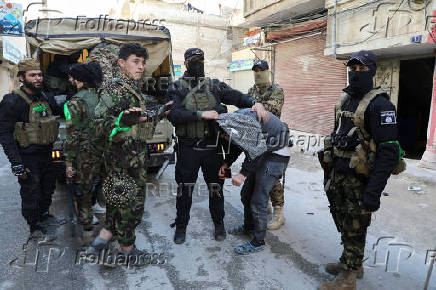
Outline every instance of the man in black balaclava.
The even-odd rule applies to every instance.
[[[205,78],[204,67],[204,52],[198,48],[190,48],[184,53],[185,63],[187,70],[182,78],[170,85],[168,92],[169,97],[174,101],[167,119],[175,126],[178,140],[177,147],[177,160],[175,174],[175,179],[179,186],[176,205],[177,215],[175,222],[172,226],[176,226],[174,242],[178,244],[184,243],[186,235],[186,230],[190,217],[193,187],[197,179],[200,166],[209,189],[209,208],[215,227],[214,238],[220,242],[226,238],[226,233],[223,221],[224,215],[223,180],[218,177],[218,173],[223,162],[221,151],[217,145],[217,134],[213,120],[218,119],[218,114],[227,112],[225,104],[234,105],[240,108],[252,107],[259,117],[268,120],[268,115],[263,106],[255,101],[252,97],[231,88],[226,84],[216,79]]]
[[[319,289],[356,289],[356,278],[363,277],[363,269],[362,265],[367,229],[371,221],[371,213],[377,211],[380,206],[380,197],[389,177],[399,163],[401,148],[398,142],[398,130],[395,106],[389,101],[389,96],[384,92],[374,87],[373,79],[376,73],[376,56],[371,51],[359,51],[353,55],[346,64],[349,70],[349,86],[344,89],[344,93],[340,98],[335,108],[336,116],[334,130],[330,137],[326,138],[324,149],[324,156],[321,163],[325,171],[324,185],[330,205],[330,211],[337,228],[341,235],[343,251],[338,263],[331,263],[326,265],[326,271],[331,274],[339,276],[334,281],[322,283]]]

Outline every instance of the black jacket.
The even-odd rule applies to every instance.
[[[377,145],[377,149],[374,169],[371,173],[362,198],[362,208],[371,211],[376,211],[380,206],[380,196],[386,185],[391,173],[396,166],[399,160],[399,150],[398,145],[390,143],[380,144],[387,141],[398,141],[398,127],[395,107],[384,95],[378,95],[372,101],[367,108],[365,115],[365,129],[371,136]],[[338,137],[347,133],[354,126],[350,119],[343,117],[340,131],[336,134],[338,123],[335,124],[335,129],[332,135],[333,139],[338,139]],[[354,112],[359,104],[361,97],[352,96],[342,105],[342,110]],[[336,158],[334,165],[336,171],[343,172],[350,171],[349,166],[349,159],[340,158]],[[356,146],[360,142],[348,140],[349,146]],[[386,120],[386,116],[391,116],[391,120]],[[343,91],[347,92],[347,88]]]
[[[12,166],[23,164],[22,157],[24,155],[33,155],[37,154],[46,155],[51,151],[52,145],[31,145],[26,148],[20,148],[14,139],[13,134],[16,121],[17,122],[29,122],[29,106],[22,97],[17,94],[12,93],[5,95],[0,103],[0,143]],[[53,98],[48,98],[43,94],[37,95],[30,95],[26,93],[32,100],[36,100],[42,98],[48,101],[54,115],[60,115],[60,109]]]
[[[217,107],[214,109],[219,113],[224,113],[222,103],[228,105],[234,105],[239,108],[251,107],[255,101],[253,97],[247,94],[244,94],[237,90],[233,89],[223,82],[216,79],[210,79],[210,88],[217,101]],[[181,104],[189,91],[188,89],[183,86],[179,80],[170,85],[168,91],[168,95],[174,102],[170,109],[172,109],[168,116],[168,120],[172,123],[175,124],[198,121],[200,119],[196,112],[188,110]],[[205,84],[198,90],[200,92],[205,89]]]

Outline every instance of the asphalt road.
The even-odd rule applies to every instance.
[[[26,244],[28,228],[20,212],[20,199],[16,179],[11,175],[9,164],[4,155],[0,152],[0,238],[2,253],[0,261],[0,289],[215,289],[316,289],[321,280],[329,278],[320,265],[336,260],[340,254],[339,236],[329,215],[327,200],[322,189],[322,174],[316,166],[315,157],[295,157],[287,171],[286,184],[286,224],[280,230],[268,232],[265,251],[247,256],[241,256],[234,253],[233,248],[246,240],[229,235],[224,242],[216,242],[213,238],[213,227],[208,208],[208,195],[201,174],[194,192],[190,223],[187,232],[187,241],[182,245],[176,245],[172,242],[174,230],[169,226],[175,219],[175,199],[174,166],[169,166],[159,182],[153,180],[153,175],[149,179],[148,194],[142,223],[137,229],[137,246],[161,257],[159,265],[152,265],[139,269],[128,269],[122,266],[110,268],[99,265],[85,264],[80,258],[80,248],[88,242],[77,237],[71,237],[71,228],[69,224],[53,229],[59,238],[51,245]],[[391,263],[370,263],[365,269],[365,278],[358,282],[359,289],[422,289],[427,269],[422,261],[424,252],[416,251],[413,261],[405,261],[399,270],[393,272]],[[225,190],[226,229],[242,223],[242,205],[239,199],[239,189],[226,181]],[[68,217],[68,195],[64,186],[58,185],[53,200],[52,212],[58,216]],[[367,256],[374,256],[372,245],[381,237],[389,237],[390,231],[382,228],[378,218],[373,223],[373,228],[368,235]],[[433,278],[431,289],[436,289],[436,278]],[[379,246],[379,251],[386,250],[385,246]],[[400,260],[406,259],[401,255]]]

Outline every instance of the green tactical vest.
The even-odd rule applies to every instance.
[[[124,140],[128,138],[132,138],[138,141],[145,142],[149,139],[153,138],[154,133],[155,129],[154,122],[149,121],[145,122],[141,122],[132,126],[130,130],[125,132],[119,132],[113,137],[112,142],[119,142]],[[129,85],[125,83],[119,82],[118,79],[114,79],[111,81],[117,82],[124,88],[128,90],[139,102],[141,110],[144,112],[146,111],[145,99]]]
[[[200,86],[196,86],[195,88],[191,89],[184,99],[182,105],[188,110],[197,112],[198,111],[205,111],[212,110],[217,104],[216,98],[213,94],[210,89],[210,83],[208,80],[204,82],[205,90],[202,92],[198,92]],[[210,132],[209,121],[201,119],[200,120],[181,124],[177,124],[175,130],[177,137],[182,138],[202,139],[206,137],[210,137],[214,132]],[[189,90],[189,83],[182,79],[180,81],[183,87]]]
[[[18,94],[29,106],[29,123],[19,122],[15,123],[14,134],[14,138],[18,143],[21,148],[25,148],[31,145],[49,145],[57,140],[59,128],[59,122],[57,121],[57,117],[53,116],[52,111],[47,101],[44,100],[32,101],[22,90],[18,89],[13,91],[13,93]]]

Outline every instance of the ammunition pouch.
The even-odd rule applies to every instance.
[[[177,125],[175,129],[176,135],[181,138],[203,139],[212,136],[212,134],[211,130],[209,126],[209,122],[205,120],[200,120],[195,122],[191,122],[184,124]]]
[[[52,117],[45,120],[41,120],[39,124],[37,123],[30,123],[16,122],[14,130],[14,137],[17,142],[21,148],[25,148],[31,145],[49,145],[53,143],[57,140],[59,131],[59,124],[55,117]]]

